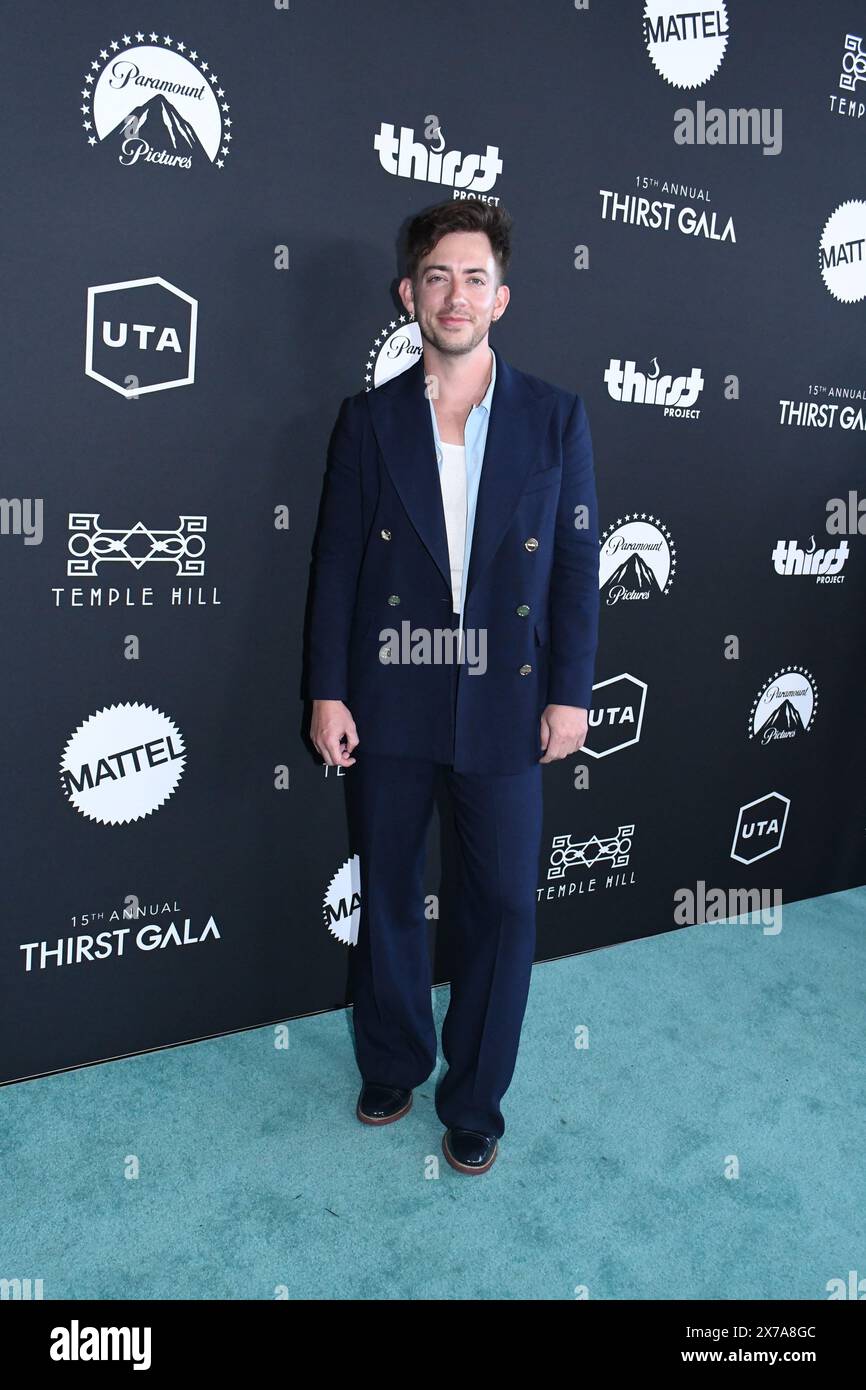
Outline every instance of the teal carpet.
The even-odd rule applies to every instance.
[[[864,1082],[864,982],[866,975],[866,887],[786,906],[782,933],[770,936],[746,920],[703,925],[535,967],[514,1082],[502,1103],[507,1127],[494,1168],[481,1177],[456,1174],[443,1159],[431,1077],[406,1118],[378,1130],[354,1118],[358,1086],[347,1011],[288,1023],[288,1047],[277,1049],[269,1027],[0,1089],[0,1277],[43,1279],[43,1298],[297,1299],[573,1299],[581,1289],[590,1299],[827,1299],[827,1280],[866,1273],[866,1086]],[[439,1025],[448,1001],[445,986],[433,992]],[[589,1029],[589,1048],[575,1049],[575,1031]]]

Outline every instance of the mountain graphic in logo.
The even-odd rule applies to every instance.
[[[802,732],[804,728],[803,722],[798,711],[789,699],[784,699],[762,726],[762,730],[773,729],[796,733]]]
[[[76,94],[76,117],[88,147],[95,150],[108,141],[114,158],[123,169],[190,171],[208,166],[222,171],[227,165],[234,141],[234,108],[210,53],[200,53],[197,45],[181,37],[138,31],[117,36],[97,49],[86,67]]]
[[[661,519],[651,513],[641,512],[626,513],[606,528],[600,538],[598,579],[600,594],[604,595],[605,607],[611,607],[621,602],[648,601],[653,595],[666,596],[669,592],[677,570],[676,548],[670,531]]]
[[[633,552],[610,576],[602,591],[609,597],[616,590],[618,595],[636,593],[642,596],[649,592],[660,593],[660,588],[653,571],[641,557]]]
[[[116,134],[122,141],[138,137],[147,141],[152,148],[167,147],[174,154],[195,155],[200,154],[205,158],[205,152],[193,127],[162,94],[157,94],[144,104],[128,112],[110,133],[109,138]]]
[[[814,721],[819,699],[815,678],[805,666],[791,665],[776,671],[770,680],[766,681],[753,701],[750,709],[748,726],[749,738],[756,738],[761,746],[793,739],[810,730]],[[764,718],[766,711],[771,712]]]

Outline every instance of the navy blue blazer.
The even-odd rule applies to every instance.
[[[465,663],[381,661],[378,654],[390,631],[452,629],[453,618],[447,535],[423,358],[379,387],[342,400],[328,453],[320,519],[312,549],[308,698],[344,700],[355,720],[361,752],[429,758],[468,773],[512,773],[531,768],[541,756],[539,717],[548,703],[590,708],[599,620],[599,533],[592,446],[586,411],[581,397],[510,366],[496,351],[496,371],[464,599],[464,627],[486,632],[486,670],[472,672],[473,650],[467,642]]]

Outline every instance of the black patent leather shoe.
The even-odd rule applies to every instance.
[[[483,1173],[491,1167],[498,1154],[498,1141],[496,1136],[475,1131],[457,1128],[449,1128],[443,1136],[442,1145],[445,1156],[450,1165],[459,1171],[467,1173]]]
[[[408,1112],[412,1105],[413,1095],[412,1090],[366,1082],[362,1086],[356,1109],[357,1118],[364,1123],[374,1125],[382,1125],[396,1121]]]

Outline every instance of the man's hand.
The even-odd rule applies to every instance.
[[[537,760],[543,763],[561,759],[579,751],[586,739],[588,728],[588,709],[566,705],[548,704],[542,714],[540,726],[540,742],[545,751],[544,755]]]
[[[328,766],[348,767],[355,764],[356,759],[350,756],[359,743],[356,727],[351,714],[346,705],[341,700],[313,700],[313,710],[310,733],[314,745]],[[340,743],[344,736],[348,739],[345,747]]]

